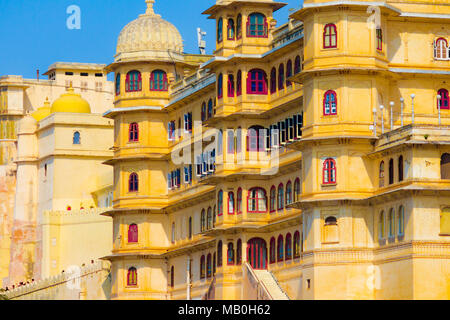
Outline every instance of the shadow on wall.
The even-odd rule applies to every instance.
[[[109,272],[109,273],[102,285],[102,287],[106,300],[111,300],[112,279],[112,277],[111,272]]]

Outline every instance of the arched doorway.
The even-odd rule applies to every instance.
[[[257,270],[267,269],[267,249],[266,240],[259,238],[253,238],[247,242],[247,262],[251,265],[253,269],[259,269]]]

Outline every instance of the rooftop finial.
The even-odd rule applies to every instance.
[[[156,14],[154,12],[153,5],[155,2],[155,0],[146,0],[147,6],[146,15],[152,15]]]

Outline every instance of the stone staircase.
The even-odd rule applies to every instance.
[[[253,270],[254,273],[256,277],[262,284],[268,292],[273,300],[289,300],[289,298],[285,292],[283,291],[278,283],[272,273],[266,270]]]

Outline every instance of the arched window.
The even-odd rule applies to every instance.
[[[284,66],[283,64],[280,64],[278,71],[278,88],[279,90],[283,90],[284,88],[285,79]]]
[[[404,166],[403,157],[401,154],[398,159],[398,180],[399,182],[403,181],[404,177],[404,172],[403,170]]]
[[[201,232],[204,232],[205,230],[205,212],[204,208],[201,212]]]
[[[135,224],[130,224],[128,230],[128,243],[138,243],[138,226]]]
[[[237,192],[236,208],[237,214],[241,214],[242,212],[242,190],[240,187]]]
[[[134,122],[129,125],[129,142],[135,142],[139,141],[139,126],[138,124]]]
[[[74,133],[73,136],[73,144],[76,145],[80,145],[81,143],[81,138],[80,131],[79,133],[78,131]]]
[[[247,151],[252,152],[260,152],[264,151],[265,135],[265,129],[261,126],[251,126],[247,131]]]
[[[213,227],[215,227],[216,221],[217,216],[216,205],[214,205],[213,214]]]
[[[239,154],[241,153],[242,149],[242,128],[240,127],[238,127],[236,131],[236,153]]]
[[[236,265],[241,265],[242,261],[242,243],[241,239],[238,239],[237,243],[236,252]]]
[[[212,267],[211,254],[208,254],[207,257],[207,268],[206,272],[207,278],[211,278],[212,274]]]
[[[221,18],[219,18],[217,26],[217,42],[222,42],[223,38],[223,19]]]
[[[381,161],[379,168],[379,188],[384,187],[384,180],[385,174],[384,161]]]
[[[126,77],[126,92],[137,92],[142,90],[142,80],[141,73],[138,71],[134,70],[129,72]]]
[[[324,161],[323,168],[323,184],[332,184],[336,183],[336,163],[334,159],[330,158],[329,158]]]
[[[234,252],[234,246],[232,242],[228,243],[227,254],[227,265],[234,265],[235,261]]]
[[[381,211],[379,218],[378,227],[378,235],[379,239],[384,239],[385,235],[385,215],[384,211]]]
[[[286,85],[287,87],[291,86],[292,82],[288,80],[292,75],[292,61],[290,60],[288,60],[286,67]]]
[[[296,56],[294,64],[294,74],[297,74],[301,72],[301,60],[300,56]]]
[[[231,74],[228,75],[227,89],[228,93],[228,97],[234,97],[235,92],[234,83],[234,76]]]
[[[291,181],[288,181],[287,185],[286,186],[286,205],[288,205],[292,203],[293,202],[292,199],[292,185]]]
[[[448,59],[448,48],[446,39],[442,38],[438,38],[435,42],[434,53],[435,59],[441,60],[445,60]]]
[[[325,225],[328,226],[333,225],[337,225],[337,221],[336,217],[332,216],[328,216],[325,220]]]
[[[275,212],[276,200],[276,190],[275,186],[272,186],[270,192],[270,212]]]
[[[119,72],[116,76],[115,85],[115,90],[116,96],[119,95],[120,95],[121,76]]]
[[[218,216],[222,216],[223,214],[223,192],[221,189],[218,193],[217,206],[218,212]]]
[[[137,286],[138,282],[137,273],[137,269],[133,267],[132,267],[128,269],[127,278],[127,286]]]
[[[170,278],[170,287],[173,288],[174,286],[174,266],[171,267]]]
[[[266,74],[263,70],[259,69],[253,69],[248,73],[247,82],[247,93],[250,94],[258,94],[263,95],[267,94],[267,78]]]
[[[300,180],[301,179],[297,178],[296,179],[294,183],[294,201],[296,202],[300,200],[301,191]]]
[[[175,223],[172,223],[171,237],[171,241],[173,245],[175,242]]]
[[[277,86],[277,82],[276,69],[275,67],[271,69],[270,86],[270,93],[272,94],[276,92]]]
[[[391,159],[389,161],[389,184],[393,184],[394,182],[394,161],[395,160]]]
[[[440,167],[441,175],[441,179],[450,179],[450,155],[449,153],[445,153],[441,156]]]
[[[440,99],[438,99],[438,108],[440,107],[441,111],[443,109],[450,109],[450,101],[449,94],[448,90],[444,89],[440,89],[438,92],[438,94],[440,97]]]
[[[212,211],[211,207],[209,207],[207,213],[207,228],[208,230],[213,228],[213,222]]]
[[[205,277],[205,266],[206,268],[205,261],[206,263],[205,258],[205,257],[206,256],[202,255],[200,261],[200,279],[204,279]]]
[[[383,35],[382,30],[381,28],[377,28],[376,31],[377,50],[382,51],[383,47]]]
[[[294,234],[294,242],[293,244],[294,258],[298,258],[300,255],[300,235],[299,231],[296,231]]]
[[[188,226],[188,238],[191,239],[193,235],[193,228],[192,221],[192,217],[189,217]]]
[[[397,225],[398,231],[398,235],[400,236],[404,235],[404,207],[402,204],[399,208],[398,213]]]
[[[206,120],[207,111],[206,107],[206,103],[204,101],[201,108],[201,118],[202,122]]]
[[[279,210],[283,210],[284,206],[284,189],[283,184],[279,184],[277,194],[277,209]]]
[[[242,37],[242,16],[240,13],[237,17],[236,24],[236,35],[237,39],[241,39]]]
[[[325,49],[330,48],[337,48],[337,29],[335,24],[328,24],[324,27],[323,40],[323,46]]]
[[[261,188],[257,187],[249,190],[248,193],[247,212],[250,213],[263,213],[267,212],[267,204],[266,191]]]
[[[242,92],[242,73],[240,69],[237,74],[236,89],[236,96],[241,96]]]
[[[331,90],[329,90],[324,94],[323,107],[323,111],[324,115],[337,115],[337,96],[335,91]]]
[[[286,236],[285,249],[285,259],[288,260],[292,259],[292,237],[290,233],[289,232]]]
[[[156,70],[151,73],[150,82],[150,91],[168,91],[168,85],[167,76],[166,72],[165,72],[161,70]]]
[[[213,102],[211,98],[208,102],[208,111],[207,116],[208,114],[208,119],[212,117],[213,115]]]
[[[388,219],[388,234],[389,238],[390,238],[394,237],[395,233],[395,213],[393,208],[391,208],[389,212]]]
[[[216,274],[216,253],[214,253],[213,256],[213,275]]]
[[[263,14],[259,13],[253,13],[248,17],[247,28],[247,37],[267,37],[268,34],[267,31],[268,28],[266,18]]]
[[[229,20],[228,18],[227,33],[227,39],[230,40],[234,40],[235,38],[235,29],[234,20],[230,18]]]
[[[220,241],[218,242],[217,251],[217,266],[220,267],[222,266],[222,256],[223,250],[222,252],[223,248],[222,241]]]
[[[221,74],[219,74],[217,84],[217,95],[218,99],[221,99],[223,96],[223,75]]]
[[[129,177],[129,192],[138,192],[139,188],[139,186],[138,175],[136,173],[132,173]]]
[[[234,193],[232,192],[228,192],[228,213],[229,215],[233,215],[235,212],[235,206]]]
[[[284,260],[284,251],[283,236],[281,235],[279,235],[277,242],[277,261],[279,262]]]
[[[272,237],[270,241],[270,255],[269,259],[270,263],[275,263],[276,261],[276,242],[274,237]]]

